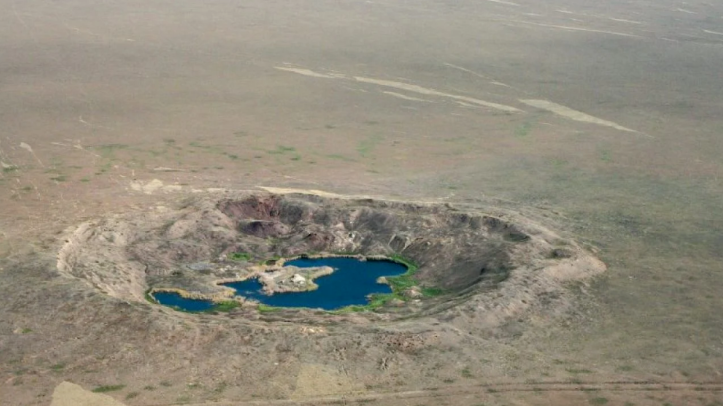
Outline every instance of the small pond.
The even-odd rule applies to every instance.
[[[314,280],[318,286],[317,290],[301,292],[279,293],[269,295],[263,294],[261,284],[256,278],[238,282],[227,283],[223,285],[236,289],[237,295],[256,300],[266,305],[277,307],[293,307],[320,308],[326,310],[332,310],[352,305],[364,305],[368,303],[368,294],[391,293],[392,289],[386,284],[377,283],[377,279],[382,276],[389,277],[404,274],[408,269],[403,265],[389,260],[370,260],[364,261],[353,258],[336,258],[304,259],[298,259],[286,262],[285,264],[300,267],[315,267],[328,266],[336,269],[332,274],[319,277]],[[187,311],[202,311],[207,310],[213,306],[210,302],[183,298],[179,294],[159,293],[153,295],[159,303],[164,305],[175,306]]]
[[[154,292],[152,295],[158,303],[166,306],[177,307],[185,311],[194,312],[199,312],[208,310],[214,307],[214,303],[210,301],[185,298],[175,292]]]

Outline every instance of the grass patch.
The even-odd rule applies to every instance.
[[[19,168],[16,166],[9,166],[7,167],[3,167],[2,172],[5,173],[11,173],[17,171]]]
[[[422,293],[424,297],[434,297],[439,296],[444,294],[444,290],[440,288],[432,287],[424,287],[421,289],[421,293]]]
[[[118,385],[105,385],[97,387],[93,389],[92,388],[92,392],[97,393],[102,393],[116,391],[122,390],[127,385],[120,384]]]
[[[529,122],[525,122],[519,126],[515,129],[515,136],[522,138],[522,137],[526,137],[529,133],[533,125]]]
[[[392,293],[388,294],[375,294],[370,296],[369,304],[363,305],[354,305],[331,311],[335,314],[345,314],[355,312],[372,311],[382,307],[395,298],[406,302],[407,298],[401,294],[402,291],[418,285],[418,281],[412,277],[420,267],[413,261],[398,254],[393,254],[389,256],[389,260],[405,266],[408,270],[404,274],[397,276],[385,278],[392,289]],[[429,297],[437,296],[443,294],[442,289],[429,287],[421,289],[424,296]],[[354,255],[354,253],[337,253],[340,255]]]
[[[64,175],[60,175],[56,176],[49,179],[58,182],[63,182],[67,180],[67,177]]]
[[[473,375],[470,370],[469,367],[465,367],[465,368],[461,370],[461,376],[465,378],[473,378]]]
[[[328,158],[335,159],[344,161],[348,162],[352,162],[355,160],[353,159],[340,154],[330,154],[325,156]]]
[[[418,265],[409,259],[397,254],[392,254],[389,258],[394,262],[403,265],[407,268],[407,272],[401,275],[387,278],[387,280],[392,289],[395,293],[418,285],[418,281],[413,278],[414,275],[418,269]]]
[[[51,368],[51,370],[58,372],[56,371],[60,371],[64,369],[66,365],[64,364],[66,363],[60,363],[53,365],[49,368]]]
[[[611,151],[607,150],[604,150],[600,151],[600,160],[604,162],[612,162],[612,160]]]
[[[590,404],[595,405],[604,405],[608,403],[608,399],[603,397],[598,397],[590,399]]]
[[[127,394],[125,398],[128,399],[126,400],[132,399],[136,397],[141,393],[135,391]]]
[[[379,142],[383,139],[380,135],[374,135],[365,139],[360,142],[357,147],[357,151],[361,157],[367,157],[375,148]]]
[[[391,277],[386,278],[390,286],[392,287],[393,291],[399,291],[403,290],[408,289],[417,285],[419,283],[413,278],[413,274],[403,274],[403,275]]]
[[[231,260],[234,261],[249,261],[251,260],[251,256],[252,255],[247,252],[233,252],[232,254],[227,257]]]
[[[276,149],[274,150],[267,150],[266,152],[269,154],[283,154],[291,152],[295,152],[297,150],[293,147],[281,145],[278,145]]]
[[[587,369],[581,369],[567,368],[566,371],[571,374],[588,374],[592,373],[592,371]]]
[[[391,260],[407,267],[408,268],[408,272],[406,273],[413,273],[417,271],[419,267],[418,266],[418,265],[411,260],[399,254],[393,254],[388,258]]]
[[[342,308],[330,311],[330,313],[342,315],[342,314],[346,314],[365,311],[370,310],[370,306],[368,305],[351,305]]]
[[[227,312],[232,310],[240,306],[240,302],[233,300],[229,300],[227,301],[223,301],[218,303],[208,311],[223,312]]]
[[[224,392],[227,388],[228,384],[224,381],[222,381],[214,388],[214,392],[219,394]]]
[[[129,146],[125,144],[104,144],[106,145],[101,145],[96,148],[100,153],[103,156],[107,158],[114,156],[115,152],[120,150],[127,149]]]
[[[282,310],[281,308],[267,305],[263,304],[259,304],[257,310],[261,313],[267,313],[276,312]]]
[[[228,258],[234,261],[248,261],[251,259],[251,255],[249,253],[239,252],[235,252],[230,254]]]
[[[393,293],[389,294],[376,294],[371,296],[369,303],[366,307],[371,310],[379,308],[385,305],[390,301],[398,297]]]
[[[178,397],[176,400],[177,403],[186,404],[184,403],[189,403],[191,399],[190,396],[186,395],[185,395]]]
[[[95,174],[96,175],[101,175],[107,172],[111,169],[111,162],[105,162]]]
[[[152,295],[152,289],[148,289],[144,294],[145,299],[149,302],[153,304],[158,304],[158,302]]]
[[[155,387],[151,385],[148,385],[143,388],[143,389],[148,391],[152,391],[156,389]]]

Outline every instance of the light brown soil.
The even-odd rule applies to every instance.
[[[106,394],[127,405],[216,404],[542,405],[547,404],[720,405],[723,376],[722,246],[723,147],[720,67],[723,63],[723,7],[716,1],[545,1],[308,1],[254,0],[241,2],[174,0],[117,2],[0,0],[0,233],[0,404],[49,405],[60,382],[72,382],[87,391],[106,385],[126,385]],[[330,198],[348,195],[386,201],[439,204],[488,215],[490,207],[517,216],[574,243],[606,264],[606,272],[577,282],[556,282],[554,296],[546,297],[530,286],[535,305],[523,311],[511,304],[490,312],[479,310],[500,302],[451,300],[447,309],[421,318],[378,320],[362,315],[328,316],[324,325],[306,318],[293,324],[283,312],[198,316],[143,303],[144,280],[130,264],[123,278],[110,279],[118,251],[108,251],[104,264],[85,264],[106,279],[68,278],[57,271],[58,254],[67,236],[84,223],[101,224],[132,214],[173,215],[189,200],[245,191],[275,193],[289,189],[316,190]],[[540,277],[567,276],[565,268]],[[115,297],[99,290],[114,288]]]

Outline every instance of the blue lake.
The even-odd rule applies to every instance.
[[[352,258],[325,258],[321,259],[299,259],[286,262],[285,264],[300,267],[311,267],[328,266],[335,269],[334,273],[314,279],[319,288],[317,290],[304,292],[278,293],[268,296],[261,291],[262,285],[257,279],[251,279],[240,282],[229,283],[225,285],[237,290],[237,295],[257,300],[263,304],[279,307],[296,307],[319,308],[327,310],[332,310],[351,305],[363,305],[368,303],[367,295],[375,293],[391,293],[392,289],[388,285],[376,283],[377,279],[382,276],[397,276],[406,272],[407,268],[403,265],[390,261],[377,261],[373,260],[363,261]]]
[[[210,301],[191,299],[185,298],[174,292],[154,292],[152,295],[160,304],[172,307],[177,307],[187,311],[196,312],[205,311],[210,309],[215,305]]]
[[[243,281],[223,284],[236,290],[237,295],[256,300],[266,305],[278,307],[293,307],[320,308],[326,310],[332,310],[351,305],[363,305],[368,303],[367,295],[393,292],[388,285],[377,283],[377,279],[382,276],[397,276],[405,273],[408,269],[403,265],[391,261],[381,260],[374,260],[362,261],[352,258],[324,258],[320,259],[299,259],[286,262],[285,264],[300,267],[313,267],[328,266],[336,269],[332,274],[320,277],[313,280],[319,286],[318,290],[302,292],[278,293],[267,295],[262,292],[262,285],[256,278]],[[153,295],[161,304],[179,307],[188,311],[200,311],[207,310],[212,306],[211,302],[182,298],[179,294],[157,293]]]

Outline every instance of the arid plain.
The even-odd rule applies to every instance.
[[[374,404],[385,405],[723,405],[723,3],[699,1],[478,0],[124,1],[120,2],[0,0],[0,337],[0,405],[176,405]],[[128,302],[104,295],[82,282],[59,273],[55,262],[67,235],[81,223],[128,213],[156,213],[179,208],[191,199],[219,196],[239,190],[283,193],[293,190],[435,204],[520,216],[575,242],[607,264],[606,272],[565,286],[565,306],[549,313],[533,308],[492,327],[475,324],[469,309],[379,323],[363,318],[316,320],[305,323],[255,316],[249,318],[187,314],[141,302]]]

